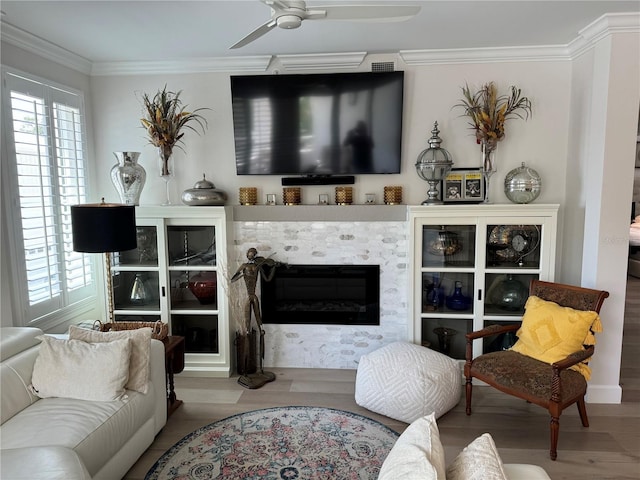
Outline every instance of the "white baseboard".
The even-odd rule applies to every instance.
[[[622,390],[619,385],[606,385],[588,384],[587,393],[585,399],[586,403],[621,404]]]

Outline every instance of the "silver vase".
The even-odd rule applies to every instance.
[[[114,156],[118,159],[118,163],[112,167],[110,173],[113,184],[120,197],[121,203],[128,205],[139,205],[140,195],[146,180],[146,172],[144,168],[136,162],[141,152],[114,152]]]

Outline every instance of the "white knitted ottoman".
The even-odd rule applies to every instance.
[[[395,342],[361,357],[357,370],[355,393],[355,400],[357,404],[369,410],[403,422],[410,423],[417,419],[434,412],[437,419],[456,405],[460,400],[462,375],[457,361],[445,355],[425,347],[406,342]]]

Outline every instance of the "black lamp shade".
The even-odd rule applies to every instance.
[[[130,250],[137,247],[137,241],[135,215],[135,207],[130,205],[99,203],[101,204],[84,204],[71,206],[71,213],[73,244],[74,251],[92,253],[103,253]]]

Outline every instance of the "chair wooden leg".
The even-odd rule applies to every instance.
[[[465,386],[466,406],[466,413],[467,415],[471,415],[471,409],[472,387],[472,379],[469,377],[467,377]]]
[[[585,402],[584,397],[581,397],[577,402],[577,406],[579,411],[580,417],[583,427],[589,427],[589,423],[587,415]]]
[[[557,458],[557,448],[559,432],[559,417],[553,417],[552,415],[550,425],[550,457],[554,462]]]

